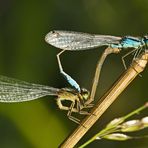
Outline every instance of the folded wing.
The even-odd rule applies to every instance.
[[[60,89],[47,86],[43,85],[36,84],[30,83],[23,81],[15,79],[0,75],[0,102],[19,102],[28,101],[40,98],[41,97],[49,95],[53,95],[57,96]]]

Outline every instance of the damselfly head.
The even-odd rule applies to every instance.
[[[83,88],[81,90],[81,94],[84,100],[88,100],[90,93],[87,89]]]
[[[65,36],[62,35],[65,34],[61,31],[50,31],[45,37],[45,41],[49,44],[55,47],[62,49],[67,49],[67,36],[63,35]]]
[[[57,31],[50,31],[45,37],[45,41],[50,44],[53,45],[54,45],[56,40],[57,40],[58,36],[59,35]]]

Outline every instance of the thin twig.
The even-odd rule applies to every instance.
[[[97,102],[96,106],[92,109],[91,114],[86,117],[81,123],[67,139],[61,144],[60,148],[73,148],[84,135],[93,125],[101,116],[107,109],[117,98],[123,91],[135,78],[140,73],[144,70],[148,61],[148,52],[146,52],[144,53],[136,59],[135,59],[131,65],[120,77],[114,84],[100,100],[100,101]]]

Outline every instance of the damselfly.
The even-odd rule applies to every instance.
[[[63,70],[62,65],[60,60],[60,56],[63,52],[67,50],[72,51],[84,50],[96,48],[102,46],[107,46],[106,50],[103,53],[97,65],[94,79],[93,84],[91,91],[90,97],[88,100],[88,104],[94,100],[94,98],[99,79],[101,69],[104,62],[107,56],[108,55],[112,53],[117,53],[121,51],[122,49],[133,48],[133,49],[124,56],[122,58],[123,63],[125,68],[126,68],[126,66],[124,60],[125,57],[135,51],[135,58],[143,49],[145,50],[148,46],[148,36],[141,37],[137,37],[129,36],[121,37],[106,35],[101,35],[84,33],[78,32],[68,31],[64,31],[54,30],[56,31],[51,31],[46,35],[45,40],[48,43],[58,48],[63,49],[60,53],[57,54],[57,58],[60,71],[60,72],[65,78],[71,86],[75,88],[79,93],[80,91],[80,87],[78,83],[71,77],[66,73]]]
[[[77,123],[79,123],[79,119],[78,119],[71,115],[72,113],[73,112],[83,114],[88,114],[88,112],[81,109],[92,107],[91,105],[87,105],[86,107],[85,103],[89,97],[89,91],[83,88],[81,89],[81,93],[80,93],[74,89],[68,88],[61,88],[63,89],[55,88],[43,85],[30,83],[23,81],[15,79],[0,75],[0,102],[8,103],[19,102],[29,101],[33,100],[46,96],[57,96],[57,103],[58,107],[62,110],[67,110],[68,112],[67,114],[68,118]],[[66,100],[71,102],[70,106],[67,106],[63,105],[63,101],[65,101]]]

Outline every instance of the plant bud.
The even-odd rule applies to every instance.
[[[132,137],[129,136],[121,133],[112,133],[114,134],[110,134],[103,137],[104,138],[110,140],[124,141],[127,140],[131,139]]]
[[[120,118],[116,118],[111,121],[107,124],[107,128],[119,125],[120,124],[124,121],[122,117]]]
[[[148,127],[148,117],[145,117],[141,119],[142,125],[143,123],[144,128]]]
[[[122,124],[121,127],[121,131],[124,132],[131,132],[141,130],[143,128],[142,124],[140,120],[131,120],[129,121],[128,121]]]

